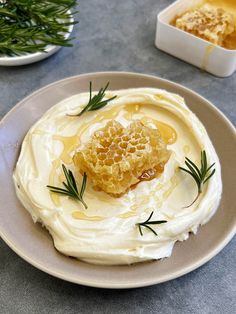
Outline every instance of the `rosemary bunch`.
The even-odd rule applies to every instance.
[[[65,39],[64,35],[68,32],[68,27],[73,24],[77,24],[77,21],[71,21],[72,16],[77,12],[68,13],[68,11],[76,7],[76,0],[14,0],[0,1],[0,54],[3,54],[11,56],[44,51],[48,45],[71,46],[70,39]]]

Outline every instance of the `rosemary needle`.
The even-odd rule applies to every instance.
[[[90,86],[89,90],[90,90],[89,100],[87,104],[80,113],[73,115],[68,115],[71,116],[80,116],[84,113],[90,111],[94,111],[99,109],[105,106],[112,100],[116,98],[118,96],[114,96],[108,99],[106,99],[104,100],[105,93],[109,85],[109,82],[107,83],[105,87],[100,89],[98,93],[92,97],[92,83],[90,80]]]
[[[214,175],[216,169],[212,169],[215,164],[216,163],[214,163],[209,166],[208,163],[206,153],[204,149],[202,152],[201,150],[201,166],[199,167],[192,161],[189,158],[185,157],[185,164],[188,168],[178,167],[183,171],[184,171],[192,176],[197,185],[198,191],[197,195],[193,201],[190,205],[183,207],[187,208],[191,206],[195,203],[202,192],[203,185]]]
[[[157,236],[157,235],[156,231],[152,228],[151,229],[150,225],[162,224],[168,222],[165,220],[151,221],[151,219],[153,215],[154,212],[152,211],[150,215],[147,220],[143,222],[137,223],[135,224],[138,226],[140,234],[142,235],[140,236],[143,236],[142,227],[144,227],[148,229],[152,232]]]
[[[62,164],[63,171],[65,175],[66,179],[67,182],[63,182],[63,184],[65,188],[61,188],[49,185],[47,185],[47,189],[48,187],[52,193],[53,192],[63,195],[68,196],[77,200],[81,202],[86,209],[87,209],[88,205],[84,202],[83,197],[85,191],[87,180],[87,176],[84,172],[83,179],[80,191],[79,192],[77,186],[73,173],[72,174],[71,170],[67,170],[64,164]]]

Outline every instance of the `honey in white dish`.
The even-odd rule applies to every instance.
[[[228,0],[228,7],[226,0],[224,3],[218,0],[210,0],[208,1],[200,2],[200,5],[192,8],[183,13],[182,15],[175,17],[171,24],[182,30],[190,33],[205,40],[206,40],[215,45],[217,45],[227,49],[236,49],[236,16],[234,15],[233,4]]]

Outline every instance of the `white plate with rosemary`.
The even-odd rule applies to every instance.
[[[235,234],[236,228],[235,206],[233,201],[235,191],[231,181],[236,175],[236,170],[234,166],[234,158],[236,151],[236,134],[234,128],[221,112],[205,99],[185,87],[156,77],[133,73],[101,72],[76,76],[56,82],[37,91],[23,100],[7,114],[0,124],[0,133],[1,153],[0,157],[1,171],[0,179],[1,189],[0,196],[7,200],[1,207],[0,235],[5,242],[20,256],[28,262],[41,270],[59,278],[76,283],[90,286],[108,288],[130,288],[146,286],[155,284],[176,278],[193,270],[207,262],[223,248]],[[98,89],[109,81],[111,90],[144,87],[160,88],[181,95],[185,100],[190,109],[196,114],[205,126],[220,159],[222,170],[222,176],[223,186],[228,186],[223,192],[220,205],[215,215],[207,224],[199,228],[197,235],[191,235],[187,241],[177,243],[170,258],[157,261],[137,263],[129,266],[105,266],[89,264],[63,255],[54,248],[51,238],[47,231],[38,224],[34,224],[30,216],[23,207],[16,196],[12,179],[12,175],[19,152],[21,143],[27,131],[44,113],[48,109],[62,100],[71,96],[88,90],[88,84],[92,80],[94,89]],[[24,116],[24,125],[15,123]],[[29,107],[33,115],[28,115]]]
[[[73,16],[76,12],[71,12],[76,5],[76,1],[72,0],[63,1],[59,0],[49,5],[47,1],[37,1],[32,1],[22,3],[18,0],[11,4],[7,1],[0,1],[1,18],[0,19],[1,30],[0,53],[0,66],[18,66],[33,63],[45,59],[58,51],[61,47],[71,47],[72,45],[70,37],[74,25],[78,22],[74,20]]]

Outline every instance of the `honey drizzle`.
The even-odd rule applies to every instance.
[[[171,183],[170,188],[169,188],[164,192],[163,196],[164,196],[163,200],[166,200],[170,195],[178,184],[178,180],[176,175],[174,175],[170,180]]]
[[[123,219],[131,217],[136,216],[136,212],[132,210],[130,211],[128,211],[122,214],[118,215],[119,218],[123,218]]]
[[[190,146],[186,145],[183,146],[183,151],[186,155],[189,154],[190,150]]]
[[[202,69],[205,70],[207,69],[209,61],[209,58],[212,52],[216,46],[213,44],[209,44],[206,48],[204,53],[202,65]]]
[[[154,119],[150,117],[144,117],[140,120],[145,124],[151,123],[153,124],[158,128],[165,143],[168,144],[173,144],[176,142],[177,138],[177,134],[175,130],[169,125],[165,123]]]
[[[72,214],[72,217],[75,219],[81,220],[92,221],[101,221],[105,219],[105,217],[99,216],[89,216],[82,212],[78,211],[74,211]]]
[[[126,111],[125,118],[128,120],[132,120],[134,114],[135,114],[139,113],[140,109],[140,104],[129,104],[125,105],[123,109]]]
[[[56,135],[54,135],[52,139],[61,141],[64,147],[62,152],[60,156],[60,160],[64,163],[69,164],[72,162],[73,155],[72,157],[71,154],[76,148],[80,139],[77,133],[75,136],[68,137]]]

